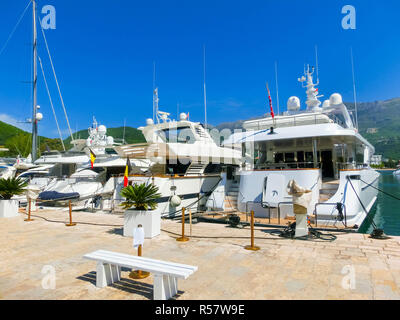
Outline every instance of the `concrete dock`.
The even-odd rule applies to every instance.
[[[385,240],[375,240],[364,234],[335,232],[337,239],[332,242],[318,240],[312,241],[285,239],[271,234],[272,228],[255,228],[255,242],[262,250],[248,251],[243,248],[250,243],[250,228],[236,229],[223,224],[197,223],[192,226],[192,238],[185,243],[175,241],[182,227],[178,221],[162,221],[162,234],[154,239],[145,241],[143,256],[198,266],[198,271],[186,280],[179,282],[179,294],[175,299],[379,299],[400,299],[400,236]],[[123,270],[121,281],[101,289],[95,286],[96,267],[95,262],[82,259],[83,254],[99,249],[136,254],[132,246],[132,238],[122,237],[123,216],[97,213],[73,212],[73,220],[79,224],[70,228],[64,225],[68,220],[68,211],[37,211],[32,222],[25,222],[23,214],[15,218],[4,218],[0,220],[0,299],[152,299],[153,276],[141,281],[128,278],[129,270]],[[48,281],[54,271],[55,282]],[[185,234],[189,234],[189,224]]]

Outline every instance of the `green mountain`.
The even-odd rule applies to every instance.
[[[125,137],[125,142],[128,144],[138,143],[145,142],[145,139],[141,131],[135,128],[131,127],[125,127],[125,136],[124,133],[124,127],[119,127],[115,128],[107,128],[107,136],[111,136],[115,139],[122,140],[123,137]],[[87,139],[89,135],[88,130],[81,130],[73,134],[75,139]],[[71,137],[67,137],[64,141],[66,148],[70,147]]]
[[[400,160],[400,98],[396,98],[384,101],[366,102],[357,104],[358,112],[359,131],[375,148],[375,154],[380,154],[387,158],[396,160]],[[346,103],[349,108],[353,108],[353,103]]]
[[[17,135],[26,132],[18,128],[4,122],[0,121],[0,145],[5,145],[6,141],[13,137]]]
[[[20,154],[25,157],[30,153],[31,149],[31,134],[23,130],[9,124],[0,121],[0,144],[9,149],[9,152],[4,152],[0,153],[0,156],[16,156]],[[53,139],[39,136],[38,142],[39,146],[39,153],[40,153],[48,149],[62,150],[61,142],[57,139]]]

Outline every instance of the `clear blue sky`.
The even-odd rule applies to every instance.
[[[304,63],[314,64],[314,46],[318,46],[319,55],[320,93],[326,97],[335,92],[341,93],[346,101],[353,101],[350,55],[351,45],[354,51],[358,101],[371,101],[400,97],[400,40],[399,1],[351,0],[344,1],[300,0],[225,1],[187,0],[178,1],[90,0],[82,1],[40,0],[39,9],[48,3],[56,8],[56,29],[46,32],[72,128],[85,129],[89,126],[93,115],[103,124],[109,127],[122,126],[125,118],[127,125],[137,127],[145,124],[145,119],[152,116],[153,60],[156,64],[156,83],[159,88],[161,110],[170,111],[175,118],[179,102],[181,111],[190,112],[190,120],[203,122],[203,45],[206,45],[206,68],[208,111],[208,123],[215,124],[253,117],[268,112],[265,83],[269,82],[275,109],[276,99],[274,63],[278,62],[278,70],[280,105],[282,110],[289,96],[298,95],[304,104],[306,94],[296,79],[302,75]],[[31,115],[31,87],[21,81],[30,80],[31,64],[31,10],[29,10],[0,58],[0,120],[23,120]],[[0,8],[0,47],[2,47],[28,0],[2,1]],[[39,128],[39,134],[54,137],[58,135],[39,68],[38,102],[45,117]],[[356,7],[356,30],[343,30],[341,9],[346,3]],[[67,128],[54,82],[50,86],[60,125],[66,138]],[[52,80],[51,72],[42,38],[39,32],[39,54],[44,62],[48,81]]]

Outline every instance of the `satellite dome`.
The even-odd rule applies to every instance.
[[[146,125],[153,125],[154,123],[153,119],[149,118],[147,119],[146,120]]]
[[[340,94],[336,93],[335,93],[331,95],[329,101],[330,99],[330,105],[338,105],[343,103],[342,100],[342,96]]]
[[[43,114],[41,113],[37,113],[36,116],[36,120],[41,121],[43,118]]]
[[[183,121],[187,119],[187,115],[184,113],[180,113],[180,121]]]
[[[98,133],[101,135],[105,135],[107,131],[106,127],[104,125],[100,125],[99,127],[98,125]]]
[[[107,145],[113,145],[114,144],[114,140],[112,136],[108,136],[107,139]]]
[[[322,105],[322,108],[328,108],[330,105],[330,101],[328,98],[326,101],[325,99]]]
[[[300,109],[300,101],[298,97],[294,96],[293,96],[289,98],[287,102],[287,109],[290,111],[296,111]]]

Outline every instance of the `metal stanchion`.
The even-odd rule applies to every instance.
[[[31,219],[31,199],[29,199],[28,208],[28,218],[23,220],[28,222],[31,221],[35,220],[33,219]]]
[[[176,241],[184,242],[189,241],[189,238],[185,237],[185,209],[183,206],[182,211],[182,236],[176,239]]]
[[[135,279],[143,279],[149,277],[150,273],[150,272],[139,270],[134,270],[136,271],[132,271],[129,275],[130,278]],[[138,248],[138,256],[141,257],[142,255],[142,245],[139,245]]]
[[[191,208],[189,208],[189,214],[190,228],[190,238],[192,235],[192,215]]]
[[[245,246],[245,248],[246,250],[250,250],[255,251],[260,250],[260,247],[254,245],[254,212],[252,209],[251,214],[251,232],[251,245],[249,246]]]
[[[67,225],[66,223],[66,226],[75,226],[76,224],[77,223],[73,223],[72,220],[72,204],[70,199],[69,202],[69,217],[70,221]]]

